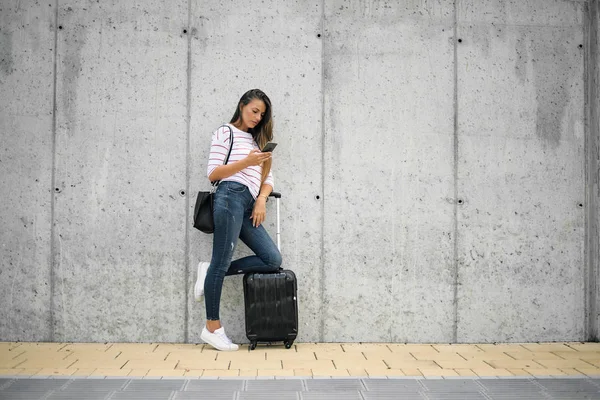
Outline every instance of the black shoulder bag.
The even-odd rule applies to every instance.
[[[200,191],[197,196],[194,213],[193,227],[203,232],[209,234],[214,233],[214,226],[213,209],[214,195],[220,182],[221,181],[212,182],[212,187],[210,191]],[[228,128],[230,132],[230,145],[228,153],[223,165],[227,164],[230,156],[233,145],[233,133],[230,127],[226,125],[223,125]]]

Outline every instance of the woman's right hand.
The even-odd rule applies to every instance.
[[[255,166],[260,165],[264,162],[271,158],[272,154],[271,152],[262,152],[258,150],[254,149],[248,155],[245,159],[245,163],[249,166]]]

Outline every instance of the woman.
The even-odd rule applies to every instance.
[[[213,236],[213,247],[211,263],[201,262],[198,266],[198,276],[195,287],[195,296],[198,301],[204,293],[207,321],[200,338],[218,350],[225,351],[235,351],[239,346],[231,342],[220,323],[219,309],[223,280],[226,275],[243,274],[249,272],[262,272],[277,271],[281,263],[281,256],[276,246],[262,225],[266,215],[266,201],[273,188],[273,178],[270,170],[272,153],[260,151],[266,143],[272,140],[272,113],[270,100],[261,90],[253,89],[242,95],[229,125],[218,128],[213,135],[207,172],[210,181],[221,181],[215,194],[214,203],[214,216],[215,228]],[[232,262],[232,258],[238,237],[256,254],[236,260]],[[233,145],[228,163],[223,165],[231,144],[229,128],[233,131]]]

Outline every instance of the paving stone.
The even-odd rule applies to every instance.
[[[598,387],[593,384],[590,380],[584,379],[578,379],[569,378],[565,379],[539,379],[535,380],[535,382],[550,391],[561,392],[586,392],[593,393],[599,391]]]
[[[46,392],[46,391],[58,389],[65,385],[70,380],[62,379],[15,379],[14,382],[4,389],[4,391],[19,392],[29,392],[33,391],[40,392],[38,391]]]
[[[370,379],[364,379],[363,382],[364,385],[369,392],[376,391],[381,392],[383,391],[388,392],[392,391],[398,393],[417,393],[424,388],[417,380],[410,380]]]
[[[173,379],[164,380],[146,379],[140,380],[133,380],[125,387],[124,391],[149,391],[153,390],[160,391],[178,391],[182,389],[186,381]]]
[[[173,400],[205,400],[203,399],[212,400],[237,400],[237,392],[214,392],[200,393],[196,391],[192,391],[190,392],[175,392],[175,397],[174,395]]]
[[[486,396],[480,392],[458,392],[448,393],[438,392],[432,393],[426,392],[425,395],[428,400],[488,400]]]
[[[32,392],[28,391],[20,392],[12,392],[0,391],[0,400],[39,400],[44,399],[47,395],[47,391],[40,391]]]
[[[186,387],[185,386],[185,391],[207,391],[214,392],[225,391],[232,392],[242,390],[244,385],[244,380],[190,380]]]
[[[85,391],[89,392],[100,391],[117,391],[122,390],[129,381],[128,379],[113,379],[109,380],[87,379],[76,379],[67,385],[64,389],[64,391],[76,391],[80,392]]]
[[[275,380],[271,381],[267,380],[251,380],[247,381],[246,386],[246,391],[271,391],[275,392],[288,391],[303,391],[303,385],[301,380],[287,380],[283,379],[281,380]]]
[[[358,391],[363,390],[363,388],[360,380],[354,379],[315,379],[306,381],[308,391],[351,391],[355,390]]]
[[[400,400],[398,399],[405,400],[421,400],[426,399],[421,394],[417,393],[402,393],[401,398],[398,393],[384,392],[368,392],[362,391],[362,395],[365,400]]]
[[[485,388],[485,392],[494,393],[516,392],[521,393],[540,393],[543,389],[533,381],[528,379],[484,379],[477,381]]]
[[[600,400],[600,393],[588,393],[570,392],[568,393],[549,393],[548,399],[557,400]]]
[[[507,392],[497,393],[486,393],[489,399],[494,400],[535,400],[548,399],[549,397],[541,392],[534,393],[536,392],[521,393],[516,391],[510,392],[512,393]]]
[[[108,391],[101,392],[101,391],[88,392],[84,391],[55,391],[48,397],[44,400],[103,400],[107,399],[112,392]]]
[[[342,399],[347,400],[363,400],[360,391],[338,391],[332,392],[326,391],[322,392],[304,392],[300,393],[302,400],[338,400]]]
[[[274,391],[258,392],[238,392],[237,400],[298,400],[298,396],[297,392],[285,391]]]
[[[13,378],[0,380],[0,400],[171,400],[211,399],[216,400],[336,400],[340,399],[383,400],[399,399],[408,400],[535,400],[545,399],[564,400],[575,400],[600,399],[600,379],[564,378],[534,379],[413,379],[373,379],[369,378],[355,379],[281,379],[277,380],[233,379],[208,380],[204,379],[88,379],[84,378],[64,379]]]
[[[172,396],[173,392],[171,391],[149,391],[122,391],[116,392],[108,399],[113,400],[170,400]]]
[[[452,379],[450,380],[422,380],[421,382],[425,387],[427,392],[458,392],[462,393],[475,392],[479,392],[483,390],[483,389],[475,380],[471,379]]]

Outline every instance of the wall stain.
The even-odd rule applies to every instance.
[[[72,13],[72,9],[66,9],[67,12],[62,23],[65,27],[63,31],[65,35],[63,40],[62,75],[62,86],[61,101],[65,118],[64,125],[67,135],[71,130],[74,125],[77,111],[76,105],[77,103],[79,79],[82,71],[82,58],[81,54],[87,38],[87,27],[77,24],[69,17]]]
[[[515,73],[520,83],[524,84],[526,80],[527,76],[527,63],[529,58],[528,56],[526,35],[522,32],[516,40],[516,44],[515,46],[516,50],[515,69]]]
[[[563,40],[535,40],[529,39],[528,47],[531,58],[529,62],[533,72],[537,103],[536,124],[536,135],[544,142],[556,148],[560,143],[563,119],[570,101],[570,94],[568,90],[571,66],[569,43]]]
[[[12,43],[12,32],[0,31],[0,71],[2,75],[7,76],[11,75],[14,71],[14,65]]]
[[[567,115],[570,101],[570,94],[569,90],[573,60],[572,48],[576,44],[563,40],[549,40],[540,33],[533,34],[528,28],[519,29],[515,36],[506,34],[507,27],[503,25],[475,26],[470,27],[473,36],[468,39],[476,43],[481,50],[485,59],[495,59],[494,41],[501,41],[506,42],[510,36],[514,37],[514,73],[519,82],[525,85],[531,85],[535,87],[537,104],[536,117],[536,134],[546,145],[557,147],[560,142],[563,129],[574,130],[577,122],[573,115]]]

